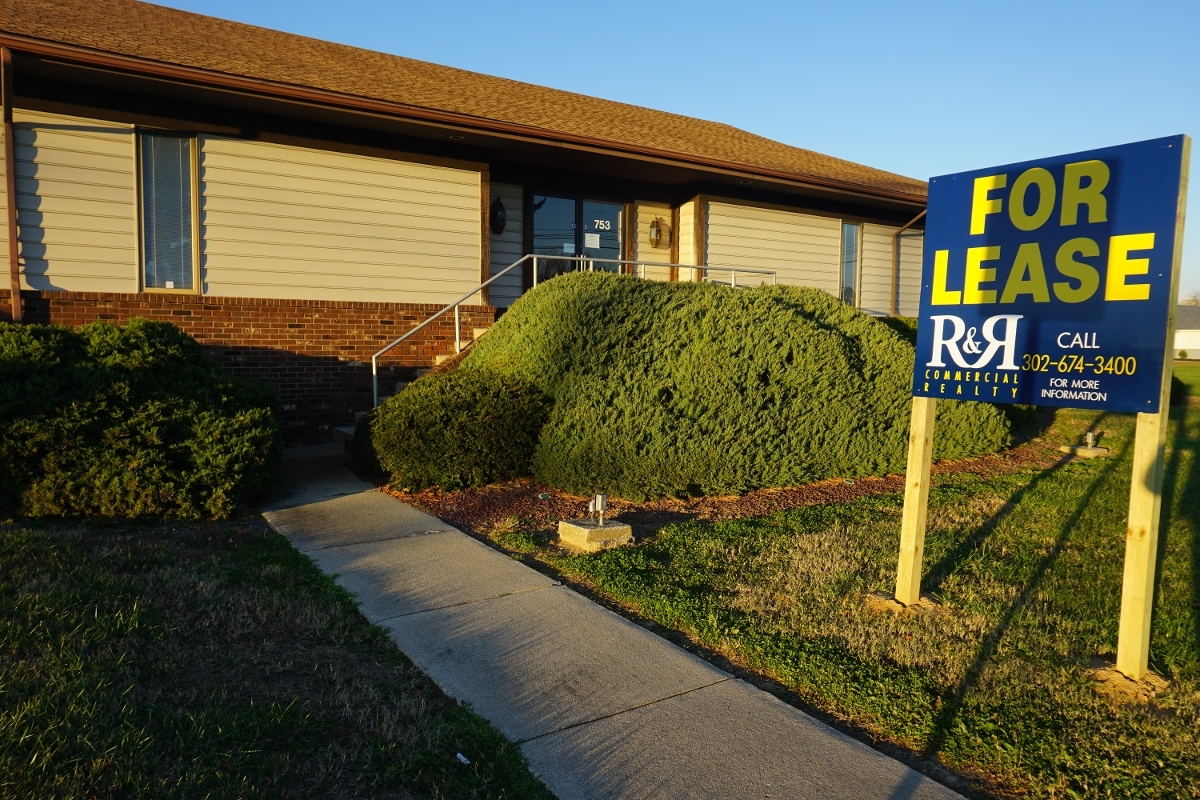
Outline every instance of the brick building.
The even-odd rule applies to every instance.
[[[446,313],[379,359],[381,393],[457,350],[535,283],[567,269],[590,268],[629,272],[651,280],[702,280],[738,285],[767,281],[819,287],[872,314],[916,314],[925,183],[772,141],[722,125],[125,0],[26,0],[0,7],[0,39],[4,71],[4,236],[13,290],[0,292],[6,318],[76,325],[95,319],[161,318],[177,323],[234,373],[264,378],[280,386],[288,444],[320,442],[372,403],[371,354],[458,300],[458,314]]]

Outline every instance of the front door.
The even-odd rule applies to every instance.
[[[538,194],[533,196],[533,255],[548,256],[537,260],[537,284],[564,272],[585,269],[620,272],[621,265],[614,262],[621,258],[622,204]]]

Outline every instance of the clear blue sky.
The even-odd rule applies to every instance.
[[[384,2],[380,0],[168,0],[165,5],[395,54],[731,124],[780,141],[918,178],[1181,133],[1200,135],[1200,4],[1194,0],[1118,2],[823,2],[592,2],[494,1]],[[1200,289],[1200,191],[1192,189],[1181,296]]]

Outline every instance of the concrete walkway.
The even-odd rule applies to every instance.
[[[286,458],[279,494],[263,513],[269,524],[356,596],[367,619],[388,629],[400,648],[450,696],[468,704],[521,748],[535,772],[559,798],[829,798],[894,800],[959,798],[956,793],[698,658],[435,518],[374,490],[344,469],[342,452],[333,446],[296,450]]]

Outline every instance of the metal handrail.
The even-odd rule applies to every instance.
[[[373,408],[379,405],[378,378],[378,358],[386,353],[452,309],[455,316],[455,354],[462,352],[460,305],[500,278],[531,259],[533,263],[533,287],[538,284],[538,260],[571,261],[589,264],[589,271],[593,270],[595,263],[609,263],[621,265],[641,266],[639,277],[645,278],[647,266],[665,268],[675,267],[705,270],[705,281],[709,270],[729,271],[731,275],[731,287],[737,288],[737,272],[771,275],[773,284],[777,284],[776,271],[741,267],[725,267],[705,265],[662,263],[629,260],[592,258],[585,256],[552,256],[541,254],[529,254],[522,257],[408,331],[372,355]]]
[[[709,280],[707,274],[708,270],[727,271],[731,273],[730,285],[737,289],[737,276],[738,272],[745,273],[767,275],[771,276],[773,285],[777,285],[777,274],[775,270],[770,270],[742,267],[727,267],[716,265],[704,265],[652,262],[633,260],[594,258],[587,256],[565,256],[538,254],[533,256],[534,260],[534,267],[533,286],[537,285],[537,274],[536,263],[538,259],[561,261],[570,261],[589,264],[589,272],[593,263],[601,263],[623,265],[635,265],[641,268],[637,276],[645,279],[645,267],[672,268],[682,268],[703,270],[706,274],[704,280]]]
[[[489,279],[462,296],[381,349],[372,356],[373,408],[378,406],[379,402],[378,385],[378,358],[392,349],[449,311],[454,309],[455,315],[455,341],[456,353],[461,352],[461,324],[459,312],[459,306],[495,281],[502,277],[534,256],[532,255],[526,255],[494,275]]]

